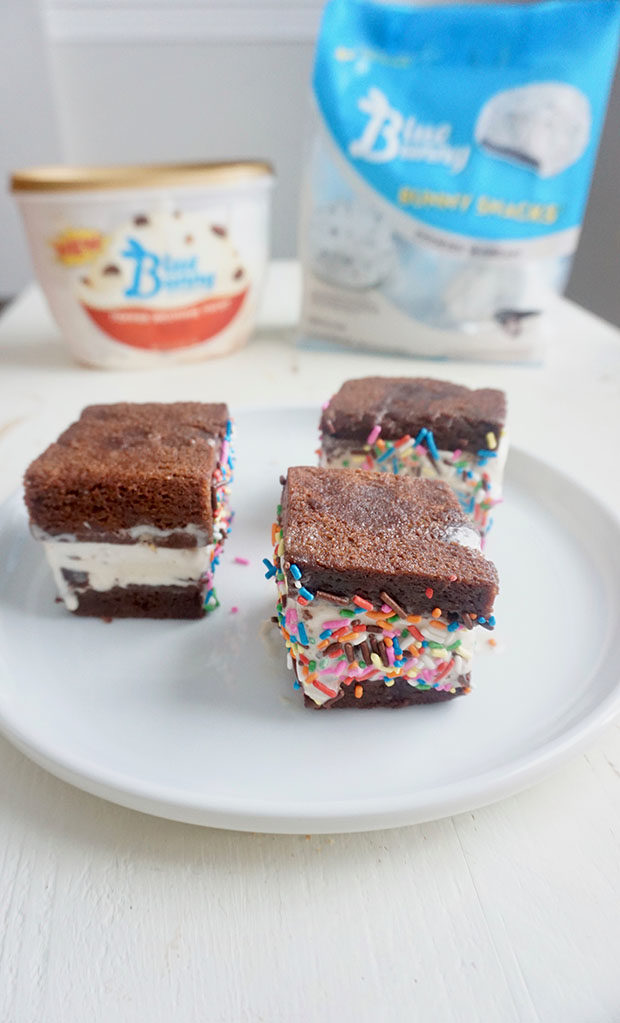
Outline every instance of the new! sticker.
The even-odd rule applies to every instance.
[[[87,228],[68,228],[51,239],[51,244],[60,263],[69,266],[78,266],[90,264],[103,250],[106,240],[104,235],[99,231]]]

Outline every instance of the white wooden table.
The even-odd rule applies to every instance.
[[[620,1011],[620,724],[614,725],[589,752],[534,789],[488,808],[427,825],[359,835],[287,837],[221,832],[151,818],[101,801],[52,778],[0,739],[0,1023],[368,1023],[540,1021],[544,1023],[618,1023]],[[299,351],[286,327],[296,315],[298,287],[295,265],[274,266],[260,334],[246,350],[224,360],[141,374],[92,371],[75,366],[64,352],[38,291],[32,288],[11,307],[0,322],[0,499],[17,487],[25,465],[86,402],[122,400],[227,399],[233,406],[326,398],[347,377],[375,373],[440,375],[468,384],[502,386],[509,392],[513,441],[532,452],[539,448],[569,473],[578,465],[586,484],[607,502],[620,503],[617,438],[620,428],[620,332],[566,302],[557,311],[560,339],[551,348],[545,367],[484,366]]]

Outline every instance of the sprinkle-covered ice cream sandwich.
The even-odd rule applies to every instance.
[[[286,644],[289,663],[310,707],[398,706],[447,700],[468,692],[476,627],[494,628],[493,603],[499,587],[496,568],[480,551],[480,535],[461,510],[457,499],[445,482],[344,469],[289,468],[273,533],[273,563],[266,559],[268,577],[276,577],[278,596],[276,619]]]
[[[320,465],[332,467],[356,468],[444,480],[455,492],[465,512],[483,534],[490,529],[492,508],[501,500],[502,480],[508,446],[506,430],[506,400],[503,391],[491,389],[472,390],[452,383],[422,378],[389,378],[373,377],[347,381],[323,409],[320,425],[321,436]]]

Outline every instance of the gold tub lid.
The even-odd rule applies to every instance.
[[[84,166],[68,165],[52,165],[27,168],[14,172],[11,177],[11,191],[16,193],[35,192],[85,191],[107,189],[168,187],[172,186],[229,185],[241,184],[257,178],[274,176],[274,170],[270,162],[259,160],[237,160],[224,162]]]

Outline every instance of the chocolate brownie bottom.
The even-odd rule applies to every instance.
[[[126,587],[115,587],[106,591],[99,591],[92,589],[76,591],[79,606],[72,612],[79,616],[91,616],[109,618],[196,619],[204,617],[205,612],[204,607],[205,589],[203,585],[194,584],[186,586],[150,586],[130,585]]]
[[[354,685],[344,688],[337,699],[318,705],[308,696],[304,697],[305,705],[316,710],[334,708],[348,708],[352,707],[365,708],[382,706],[396,708],[411,705],[431,704],[450,700],[469,692],[469,675],[459,677],[458,681],[463,688],[458,689],[453,693],[449,691],[415,689],[404,679],[395,679],[393,686],[387,687],[383,681],[364,683],[362,695],[356,698]]]

